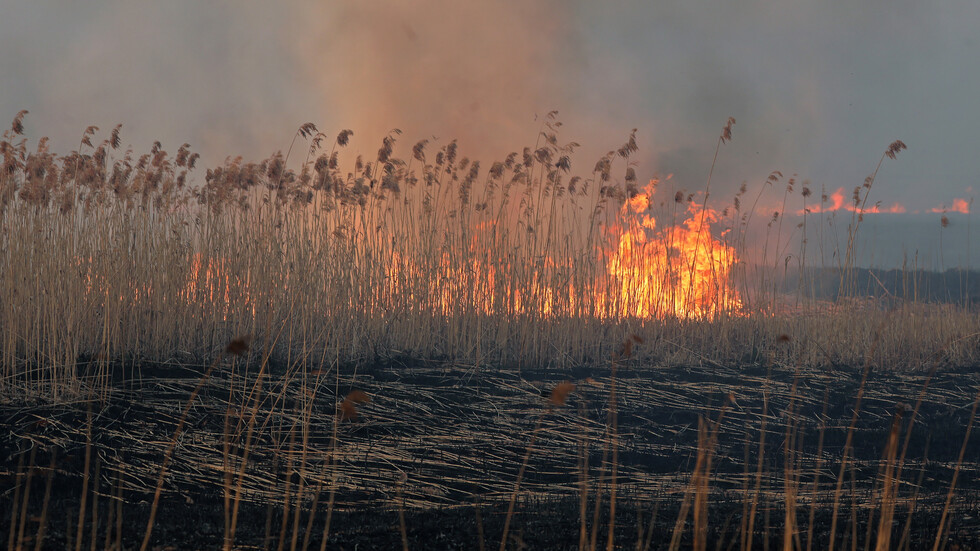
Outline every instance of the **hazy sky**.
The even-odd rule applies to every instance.
[[[638,128],[640,179],[673,173],[676,185],[694,190],[703,188],[718,134],[728,116],[737,118],[733,141],[722,148],[712,187],[713,197],[729,198],[744,181],[757,190],[772,169],[810,181],[816,194],[859,186],[892,140],[903,139],[909,150],[885,162],[869,201],[903,205],[906,214],[874,214],[885,248],[937,257],[940,214],[927,211],[974,198],[980,190],[980,105],[980,1],[962,0],[828,2],[824,1],[674,1],[498,0],[477,2],[340,0],[331,2],[172,1],[167,3],[6,1],[0,19],[0,120],[11,120],[20,109],[31,110],[25,125],[32,140],[48,135],[56,152],[74,150],[85,127],[94,123],[106,131],[123,122],[123,139],[141,152],[159,139],[170,152],[188,141],[210,166],[231,155],[259,159],[286,147],[299,125],[310,120],[331,136],[344,127],[354,129],[353,148],[373,154],[387,129],[401,128],[404,148],[424,137],[460,138],[463,154],[494,159],[533,143],[542,114],[557,108],[564,125],[562,139],[584,145],[572,171],[589,172],[596,156],[623,143],[632,128]],[[944,237],[945,265],[980,261],[966,246],[967,214],[951,213]],[[777,208],[782,189],[763,198],[764,208]],[[881,252],[881,263],[894,263],[896,254]],[[974,248],[980,238],[973,227]]]

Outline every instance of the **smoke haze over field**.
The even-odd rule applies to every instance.
[[[464,152],[498,158],[534,139],[538,127],[533,118],[566,98],[564,75],[545,69],[575,63],[563,46],[573,42],[569,14],[562,12],[562,2],[454,2],[427,0],[419,2],[393,3],[380,10],[374,2],[348,2],[317,10],[303,19],[310,27],[299,34],[309,38],[300,44],[300,55],[318,89],[323,91],[327,106],[338,107],[326,117],[365,136],[372,145],[393,128],[404,129],[410,141],[435,135],[444,143],[458,137]]]
[[[372,156],[386,131],[400,127],[402,151],[419,139],[437,137],[440,145],[457,136],[463,154],[491,161],[534,142],[543,114],[557,108],[565,125],[558,140],[582,143],[572,172],[588,173],[597,156],[622,144],[634,127],[638,129],[640,179],[673,173],[676,186],[702,190],[719,131],[729,115],[737,119],[733,141],[722,148],[712,185],[712,197],[726,204],[744,181],[757,190],[772,169],[810,181],[814,189],[844,190],[844,199],[872,170],[889,143],[899,138],[910,146],[895,160],[886,159],[870,199],[885,208],[899,203],[908,213],[950,210],[950,235],[967,226],[968,215],[954,212],[980,190],[980,158],[974,151],[980,118],[975,98],[980,94],[980,3],[969,0],[829,4],[815,0],[728,3],[703,0],[652,3],[639,0],[604,2],[542,0],[375,2],[343,0],[329,3],[173,2],[160,4],[39,2],[11,2],[0,20],[0,121],[10,120],[21,109],[31,110],[25,122],[32,142],[47,134],[58,153],[75,149],[86,125],[99,125],[104,132],[123,122],[123,139],[141,153],[159,139],[170,152],[188,141],[209,166],[236,155],[257,160],[288,146],[298,125],[311,120],[330,136],[345,127],[355,130],[351,149]],[[895,227],[884,238],[936,251],[939,232],[923,233],[894,214],[877,222]],[[764,212],[782,209],[782,182],[759,202]],[[786,211],[803,209],[798,191]],[[884,253],[883,264],[902,261]]]

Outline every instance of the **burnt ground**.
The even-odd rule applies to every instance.
[[[573,370],[498,370],[408,360],[340,370],[279,366],[257,379],[258,364],[225,360],[208,378],[188,410],[186,423],[174,442],[174,430],[207,366],[145,366],[112,383],[102,395],[51,402],[11,388],[0,397],[0,535],[22,534],[30,548],[44,516],[44,549],[62,549],[77,539],[78,515],[85,494],[84,545],[89,545],[94,525],[99,549],[121,538],[123,549],[140,547],[160,469],[170,443],[175,442],[151,539],[155,548],[208,549],[221,547],[225,528],[225,486],[241,484],[237,548],[291,548],[294,530],[299,548],[310,526],[309,548],[319,549],[327,510],[332,510],[327,549],[384,549],[401,547],[400,513],[404,515],[406,538],[411,549],[479,549],[480,533],[489,548],[499,547],[507,508],[525,456],[528,462],[516,498],[509,549],[577,549],[579,540],[583,458],[587,458],[587,526],[598,526],[597,539],[603,547],[608,527],[609,462],[609,398],[613,383],[610,367]],[[634,549],[642,529],[652,549],[666,548],[684,502],[698,454],[700,423],[706,434],[717,426],[709,491],[707,542],[738,546],[754,503],[756,511],[752,541],[782,546],[787,466],[798,481],[797,518],[802,546],[812,530],[814,549],[827,547],[841,461],[863,373],[860,368],[807,369],[749,364],[737,367],[621,365],[615,378],[618,430],[616,543]],[[980,380],[980,369],[910,374],[870,372],[852,434],[853,446],[840,488],[836,534],[837,545],[876,538],[881,499],[882,460],[893,421],[898,423],[899,451],[908,442],[897,495],[892,542],[903,540],[913,549],[932,545],[962,448],[964,453],[948,518],[948,548],[980,549],[980,434],[963,444]],[[337,403],[353,389],[365,391],[372,401],[358,405],[357,419],[335,424]],[[563,406],[552,406],[545,397],[557,383],[568,380],[579,385]],[[692,517],[687,514],[683,542],[690,544]],[[90,450],[87,491],[83,494],[86,450]],[[29,487],[25,516],[19,514]],[[595,517],[596,494],[603,500]]]

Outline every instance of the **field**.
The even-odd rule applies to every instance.
[[[638,150],[633,136],[597,162],[585,178],[571,175],[576,143],[561,144],[556,114],[544,118],[538,142],[484,168],[455,147],[417,142],[406,159],[395,156],[396,130],[369,160],[346,153],[349,130],[331,140],[308,123],[286,151],[258,164],[232,158],[195,181],[197,157],[185,144],[171,157],[158,143],[145,155],[120,150],[119,126],[99,143],[95,127],[85,130],[77,151],[61,156],[26,144],[20,114],[3,137],[0,179],[0,424],[0,530],[9,548],[329,548],[590,549],[605,548],[962,549],[980,546],[980,444],[972,435],[980,392],[980,314],[967,282],[954,302],[918,288],[930,275],[911,265],[884,282],[878,273],[858,269],[856,243],[880,166],[906,147],[894,141],[839,218],[807,184],[774,172],[754,191],[745,186],[721,209],[710,205],[711,175],[700,190],[679,189],[668,179],[639,184],[631,157]],[[807,223],[840,230],[846,246],[825,253],[838,263],[829,270],[807,265]],[[771,193],[783,196],[781,211],[763,216],[754,205]],[[797,202],[804,206],[801,224],[782,223]],[[719,137],[716,157],[733,134],[731,118]]]

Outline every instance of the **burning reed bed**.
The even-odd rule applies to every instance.
[[[445,547],[536,546],[528,530],[542,510],[554,511],[554,528],[538,548],[705,548],[711,540],[750,550],[758,542],[800,549],[878,544],[878,548],[958,545],[976,525],[977,440],[969,438],[975,418],[980,314],[972,304],[937,305],[898,297],[868,301],[856,284],[854,239],[878,171],[855,190],[847,249],[838,251],[840,292],[833,301],[818,300],[804,281],[796,293],[782,291],[790,233],[778,214],[753,222],[758,199],[784,177],[774,171],[754,198],[744,186],[721,211],[708,206],[710,179],[698,192],[675,188],[670,180],[640,186],[631,157],[638,147],[633,137],[598,161],[586,178],[570,175],[575,142],[559,145],[556,115],[546,116],[537,143],[484,168],[449,144],[417,143],[405,159],[395,156],[396,131],[370,160],[342,156],[352,134],[345,130],[332,140],[305,124],[286,153],[256,164],[233,158],[191,184],[197,158],[185,144],[171,157],[158,143],[144,156],[120,151],[119,127],[100,143],[87,128],[77,151],[57,157],[42,142],[28,152],[20,114],[0,143],[0,411],[5,429],[1,520],[9,547],[146,548],[178,537],[178,526],[193,517],[204,526],[188,546],[230,548],[243,541],[291,549],[343,545],[364,510],[392,516],[367,537],[395,538],[377,546],[419,547],[439,534],[424,532],[426,511],[444,511],[457,523]],[[801,188],[804,201],[811,190],[789,178],[783,197]],[[751,235],[754,222],[765,226],[761,251]],[[733,132],[730,119],[718,139],[718,152]],[[877,166],[905,148],[894,141]]]
[[[85,129],[78,150],[62,157],[49,152],[44,138],[29,151],[20,114],[3,137],[0,191],[0,388],[23,382],[41,392],[78,394],[80,360],[96,358],[103,378],[109,363],[201,359],[240,334],[273,341],[278,359],[306,353],[356,363],[405,355],[492,366],[576,366],[603,361],[624,334],[639,334],[649,344],[640,352],[652,361],[684,365],[705,362],[728,364],[770,353],[772,334],[800,334],[788,356],[807,365],[857,365],[876,341],[873,365],[908,370],[925,365],[937,350],[946,366],[976,365],[980,316],[974,306],[925,304],[899,296],[885,302],[861,300],[867,290],[855,288],[853,236],[844,250],[825,252],[841,259],[838,301],[817,300],[804,279],[795,295],[780,290],[787,259],[806,259],[805,251],[788,256],[787,245],[799,228],[784,230],[779,213],[762,220],[754,206],[783,176],[772,172],[754,197],[745,186],[720,211],[707,204],[711,182],[697,191],[676,188],[671,180],[640,185],[631,159],[638,147],[633,137],[600,159],[585,178],[570,175],[575,142],[560,145],[554,112],[545,119],[537,143],[486,167],[461,155],[454,141],[437,148],[423,139],[403,159],[394,154],[397,130],[385,138],[375,158],[341,157],[353,134],[345,130],[331,141],[310,123],[300,128],[288,152],[254,164],[236,158],[206,172],[203,183],[189,184],[198,158],[185,143],[172,157],[158,143],[145,155],[120,150],[119,126],[102,142],[93,141],[97,128]],[[857,234],[878,170],[856,189],[848,234]],[[805,205],[811,189],[789,177],[783,196],[799,192]],[[718,138],[718,151],[731,137],[732,119]],[[905,145],[895,141],[881,158],[894,157]],[[751,232],[762,223],[764,241]]]

